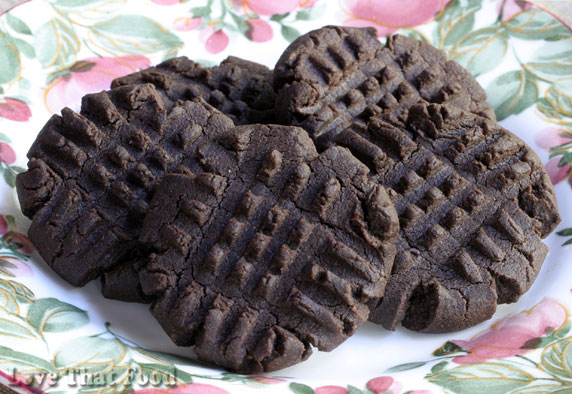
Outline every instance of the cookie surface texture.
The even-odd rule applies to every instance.
[[[300,126],[307,130],[321,148],[329,146],[339,133],[349,127],[360,127],[372,117],[380,116],[393,123],[402,125],[406,120],[409,108],[420,101],[435,103],[448,103],[494,120],[494,112],[486,101],[486,94],[474,78],[454,61],[448,61],[445,53],[427,44],[399,35],[389,37],[385,46],[379,42],[375,29],[328,26],[301,36],[287,48],[275,66],[273,77],[274,88],[277,93],[277,114],[281,114],[280,123]]]
[[[395,254],[394,241],[399,229],[397,215],[384,188],[367,181],[368,169],[344,148],[334,147],[318,155],[306,132],[295,127],[254,125],[238,127],[212,143],[200,147],[201,163],[206,172],[194,175],[170,175],[165,177],[152,201],[140,240],[155,251],[139,274],[143,292],[156,298],[151,311],[176,344],[193,347],[199,358],[238,372],[249,373],[277,370],[300,362],[309,357],[313,346],[328,352],[349,337],[369,317],[368,303],[381,299]]]
[[[60,276],[73,285],[81,286],[116,265],[133,251],[157,181],[167,172],[186,171],[193,167],[194,147],[201,139],[233,127],[234,122],[202,100],[181,102],[167,109],[162,96],[151,83],[121,87],[83,97],[81,115],[65,108],[60,116],[55,114],[42,129],[28,154],[28,170],[17,177],[17,190],[23,213],[32,219],[29,236],[41,255]]]
[[[272,123],[275,97],[272,87],[272,73],[266,66],[235,57],[229,57],[219,65],[212,67],[204,67],[184,57],[178,57],[166,61],[158,65],[114,80],[111,87],[123,86],[131,84],[152,83],[164,96],[168,104],[175,103],[179,100],[189,100],[200,97],[228,116],[238,125],[254,123]]]

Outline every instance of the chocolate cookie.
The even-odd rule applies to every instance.
[[[362,137],[375,144],[382,161],[371,179],[392,189],[391,196],[400,217],[401,231],[397,245],[398,253],[382,303],[372,309],[371,320],[391,330],[400,322],[408,329],[426,332],[447,332],[469,327],[491,317],[497,304],[515,302],[531,286],[541,267],[548,249],[541,240],[551,232],[560,221],[552,184],[536,154],[522,140],[493,122],[450,106],[421,104],[410,108],[406,129],[397,128],[379,119],[372,119]]]
[[[301,36],[288,47],[276,64],[273,76],[273,84],[277,95],[277,114],[281,123],[300,126],[309,132],[319,147],[329,146],[338,134],[350,126],[357,127],[364,126],[371,117],[380,116],[396,124],[403,124],[412,105],[420,101],[435,103],[449,103],[474,113],[495,120],[494,112],[486,101],[486,93],[469,73],[454,61],[447,61],[446,54],[429,45],[413,39],[397,35],[389,37],[385,47],[378,41],[375,29],[328,26]]]
[[[186,100],[201,97],[210,104],[228,116],[238,125],[256,123],[272,122],[275,97],[271,84],[272,72],[266,67],[256,63],[230,56],[219,65],[211,68],[201,66],[185,57],[178,57],[166,61],[158,65],[117,79],[113,81],[112,87],[116,87],[131,84],[152,83],[165,95],[166,101],[174,103],[180,100]]]
[[[142,289],[148,295],[156,298],[151,311],[177,345],[192,346],[199,358],[238,372],[247,373],[267,372],[290,366],[306,359],[312,352],[312,346],[329,352],[352,334],[369,316],[368,304],[382,296],[395,254],[393,243],[399,228],[396,212],[384,188],[367,181],[368,168],[353,157],[347,149],[336,146],[318,155],[306,132],[294,127],[253,125],[238,127],[219,137],[216,143],[206,144],[198,149],[205,173],[194,175],[166,175],[151,203],[151,209],[145,220],[140,240],[154,249],[146,266],[139,268]]]
[[[17,177],[16,184],[22,212],[33,220],[28,235],[41,255],[60,276],[73,285],[81,286],[116,265],[133,251],[156,183],[166,172],[187,171],[197,166],[194,151],[202,140],[234,126],[230,119],[200,99],[176,103],[168,109],[160,92],[151,84],[125,86],[83,97],[81,115],[65,108],[60,116],[54,115],[43,128],[28,153],[28,170]]]

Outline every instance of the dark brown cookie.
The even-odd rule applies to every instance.
[[[158,65],[117,79],[113,81],[112,87],[116,87],[131,84],[152,83],[165,95],[166,101],[175,103],[179,100],[189,100],[197,97],[201,97],[210,104],[228,116],[238,125],[256,123],[272,122],[275,97],[271,84],[272,72],[266,67],[256,63],[230,56],[219,65],[211,68],[203,67],[185,57],[178,57],[166,61]]]
[[[385,189],[367,181],[368,168],[353,157],[347,149],[336,146],[318,155],[306,132],[295,127],[254,125],[238,127],[219,137],[217,141],[200,147],[201,164],[206,173],[194,175],[169,175],[165,177],[151,203],[151,209],[145,220],[140,240],[156,251],[139,273],[143,291],[149,296],[157,297],[151,311],[176,344],[193,347],[199,358],[238,372],[249,373],[277,370],[303,361],[311,354],[312,346],[329,352],[352,334],[369,316],[368,304],[382,296],[395,253],[393,242],[399,231],[397,215]]]
[[[288,47],[276,64],[273,76],[273,84],[277,95],[277,114],[281,123],[300,126],[308,131],[319,147],[329,146],[338,134],[350,126],[356,127],[363,126],[371,117],[380,116],[396,124],[403,124],[412,105],[423,100],[433,103],[448,103],[494,120],[494,112],[486,102],[486,94],[473,77],[454,61],[447,61],[445,53],[425,43],[399,35],[389,37],[385,47],[378,41],[375,29],[328,26],[301,36]]]
[[[382,304],[371,306],[371,320],[393,330],[400,321],[406,328],[427,332],[445,332],[466,328],[490,317],[499,303],[514,302],[529,288],[541,266],[547,250],[541,241],[559,222],[554,191],[544,168],[532,150],[519,139],[493,122],[464,110],[494,118],[485,100],[484,92],[468,74],[454,62],[447,62],[441,52],[413,40],[394,35],[383,48],[378,42],[373,31],[366,29],[327,27],[306,35],[293,43],[275,67],[274,85],[278,93],[278,104],[289,115],[287,121],[305,128],[321,150],[331,146],[345,146],[371,170],[370,179],[374,182],[389,187],[401,221],[401,233],[397,244],[398,254]],[[448,105],[430,104],[426,101],[444,102]]]
[[[187,171],[197,166],[194,150],[201,140],[233,126],[232,120],[201,100],[180,102],[167,109],[162,96],[152,84],[143,84],[120,87],[104,92],[88,95],[83,98],[81,116],[67,108],[62,110],[62,116],[54,115],[41,131],[28,154],[29,159],[28,170],[17,177],[17,189],[23,213],[32,219],[29,236],[41,255],[59,275],[73,285],[80,286],[95,278],[132,253],[156,183],[166,172]]]

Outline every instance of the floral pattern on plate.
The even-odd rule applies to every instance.
[[[324,0],[72,0],[33,0],[0,17],[0,192],[0,371],[14,382],[25,383],[49,393],[195,393],[210,394],[256,392],[308,394],[425,394],[443,392],[466,393],[562,393],[572,391],[571,321],[569,316],[571,271],[563,264],[572,257],[566,245],[572,244],[571,198],[572,160],[572,33],[548,13],[523,0],[341,0],[335,3]],[[493,320],[463,332],[433,337],[399,331],[385,336],[383,330],[369,326],[332,354],[271,376],[245,376],[218,371],[189,358],[163,351],[167,344],[144,337],[142,346],[120,325],[130,305],[105,304],[121,311],[110,318],[94,305],[103,302],[96,286],[84,289],[72,289],[47,270],[24,234],[29,223],[19,212],[13,187],[16,174],[24,170],[26,151],[47,119],[66,105],[77,110],[82,95],[108,88],[113,79],[182,53],[206,65],[216,64],[231,53],[272,66],[284,48],[301,34],[327,24],[375,27],[380,37],[396,32],[424,40],[443,50],[474,74],[486,89],[499,121],[535,147],[555,184],[564,224],[548,241],[553,249],[536,286],[516,304],[499,310]],[[346,375],[320,369],[321,361],[350,357],[359,367]],[[371,335],[384,346],[391,347],[393,339],[405,351],[377,356],[368,349]],[[355,346],[366,354],[362,357],[347,346]],[[186,354],[184,348],[173,353]]]

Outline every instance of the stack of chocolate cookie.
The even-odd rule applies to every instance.
[[[400,323],[408,329],[424,332],[445,332],[466,328],[491,317],[498,303],[514,302],[532,285],[548,251],[542,241],[560,221],[552,185],[537,156],[523,141],[498,125],[481,87],[466,70],[429,45],[401,36],[389,37],[384,47],[372,29],[325,27],[300,37],[287,48],[273,71],[244,59],[230,58],[214,68],[204,68],[182,57],[113,81],[111,90],[83,97],[80,115],[66,108],[48,121],[30,150],[28,170],[16,178],[22,212],[33,220],[28,235],[48,264],[68,282],[79,287],[101,275],[104,296],[121,300],[152,303],[151,311],[177,345],[192,346],[199,358],[234,371],[248,373],[277,370],[307,359],[313,347],[330,352],[368,319],[392,331]]]

